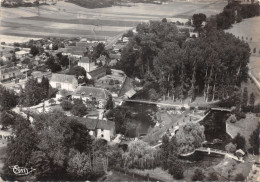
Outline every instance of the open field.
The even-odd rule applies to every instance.
[[[200,12],[210,15],[220,12],[226,4],[226,2],[215,2],[210,1],[206,2],[171,2],[168,4],[159,5],[155,4],[141,3],[131,4],[131,7],[123,6],[121,7],[117,6],[105,8],[92,9],[88,9],[66,2],[59,2],[55,5],[50,5],[40,6],[39,10],[35,7],[5,8],[1,8],[1,14],[0,35],[1,33],[0,42],[16,42],[25,41],[31,38],[39,38],[52,36],[57,37],[86,37],[94,39],[109,39],[136,26],[139,22],[145,22],[151,20],[160,20],[165,17],[174,17],[173,20],[185,21],[192,16],[192,14]],[[9,36],[7,39],[4,35]]]
[[[245,19],[241,22],[237,24],[234,24],[232,28],[225,31],[231,33],[237,37],[242,40],[242,36],[243,38],[243,40],[247,42],[252,50],[255,48],[256,48],[256,54],[253,55],[260,55],[259,53],[260,47],[260,35],[259,31],[260,23],[260,17],[252,17],[254,18]],[[251,39],[252,37],[252,41]]]
[[[250,59],[249,65],[249,69],[252,73],[252,74],[260,83],[260,56],[251,56]]]
[[[235,123],[227,123],[229,126],[229,133],[233,134],[232,135],[232,136],[236,136],[239,132],[242,136],[244,136],[246,140],[246,147],[247,149],[251,148],[251,146],[249,142],[249,139],[254,130],[256,129],[259,122],[259,118],[256,117],[255,114],[247,114],[245,119],[242,119],[238,121]]]

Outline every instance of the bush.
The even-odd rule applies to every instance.
[[[61,102],[61,106],[64,111],[68,111],[72,109],[73,106],[72,103],[66,100],[64,100]]]
[[[234,180],[237,181],[244,181],[245,180],[245,176],[244,178],[243,174],[239,173],[240,174],[237,174]]]
[[[73,99],[73,103],[76,105],[78,105],[83,104],[83,103],[82,99]]]
[[[246,114],[243,112],[237,112],[235,113],[237,120],[244,119],[246,118]]]
[[[203,181],[203,180],[205,177],[201,169],[196,169],[194,172],[193,176],[192,177],[192,181]]]
[[[87,113],[87,107],[83,104],[76,104],[78,105],[74,105],[71,111],[72,114],[76,116],[82,117],[86,115]]]
[[[177,180],[179,180],[183,178],[185,176],[183,175],[184,171],[183,169],[180,165],[176,165],[176,164],[172,166],[171,166],[169,170],[169,173]]]
[[[219,179],[218,180],[218,175],[216,173],[212,172],[211,172],[208,177],[207,180],[208,181],[218,181]]]
[[[238,133],[234,139],[233,138],[232,143],[235,143],[237,145],[237,149],[241,149],[244,150],[246,142],[244,137],[239,134],[241,133]]]
[[[109,85],[114,85],[114,80],[111,79],[109,82]]]
[[[52,105],[56,103],[56,102],[53,98],[49,100],[49,104]]]
[[[231,142],[229,143],[225,146],[225,150],[230,153],[234,153],[236,150],[236,145]]]

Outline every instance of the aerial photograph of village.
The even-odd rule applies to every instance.
[[[0,13],[0,181],[153,181],[160,182],[187,181],[260,181],[260,7],[260,0],[1,0]]]

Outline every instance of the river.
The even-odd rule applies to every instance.
[[[144,104],[127,102],[127,103],[124,104],[124,106],[127,106],[133,114],[134,123],[138,126],[137,127],[135,131],[132,131],[132,133],[136,133],[136,136],[142,135],[146,135],[151,128],[154,127],[155,124],[154,119],[155,114],[157,110],[157,106],[155,105]]]
[[[226,144],[230,142],[231,138],[226,132],[226,121],[229,115],[229,113],[221,111],[210,111],[210,113],[199,123],[205,126],[205,136],[207,141],[212,142],[213,139],[218,139],[222,140],[222,144],[217,144],[209,146],[209,147],[219,149],[224,149]]]

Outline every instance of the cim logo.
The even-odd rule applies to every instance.
[[[37,169],[29,168],[29,169],[24,167],[20,167],[17,165],[13,166],[9,166],[10,169],[12,169],[14,174],[19,175],[27,175],[34,171],[35,170]]]

